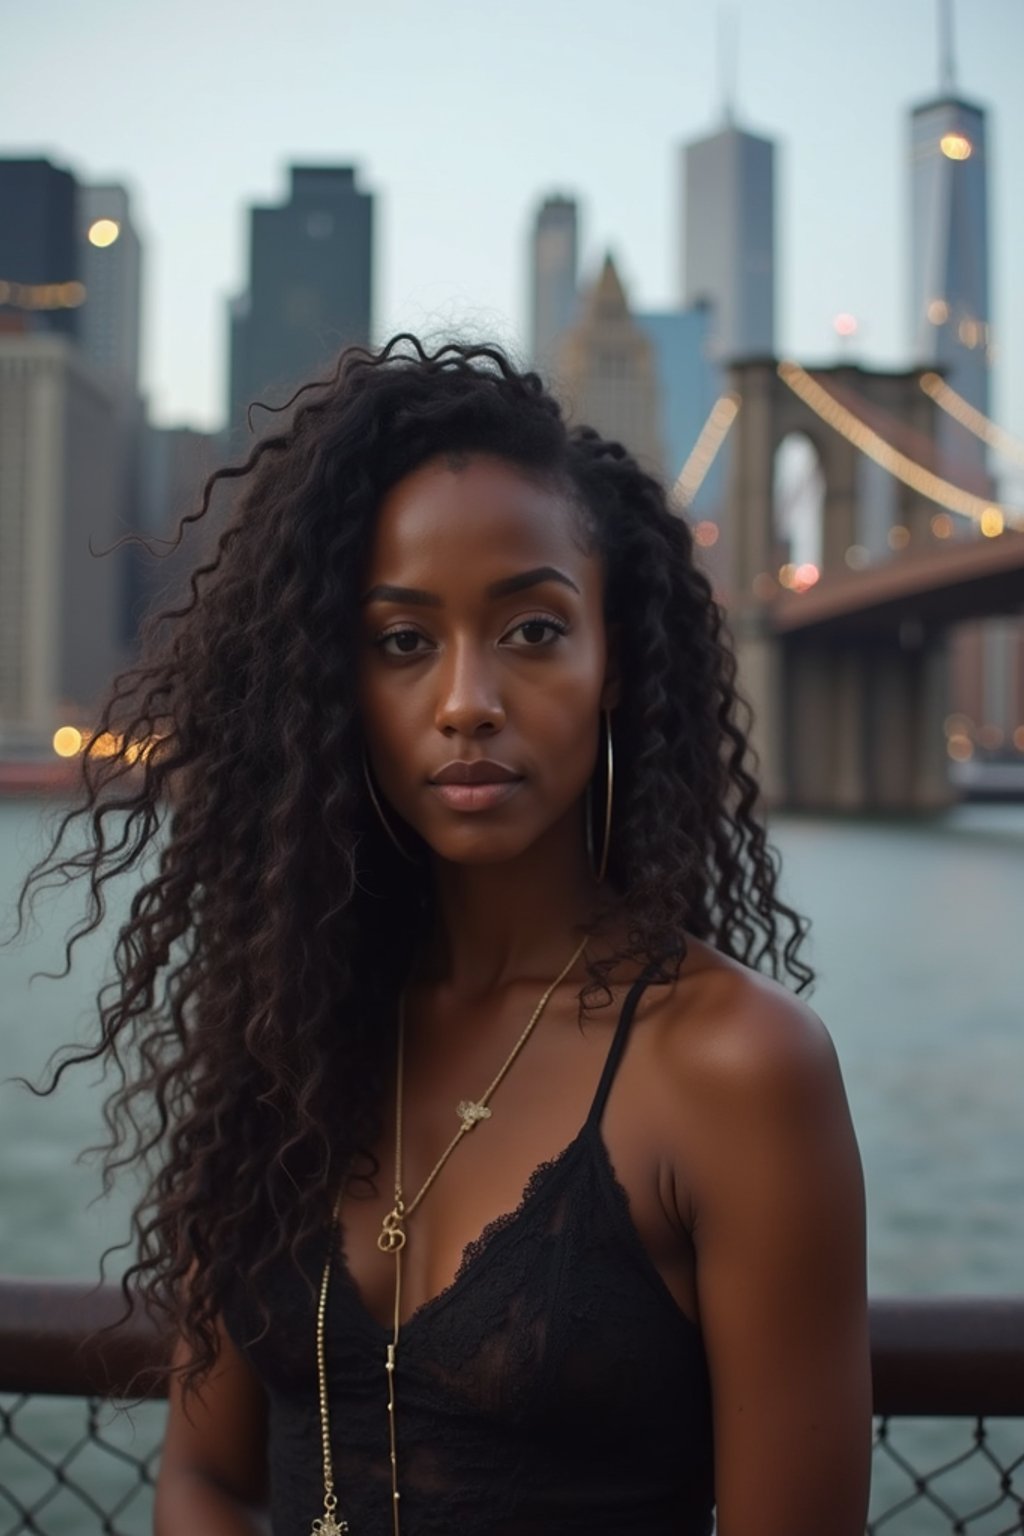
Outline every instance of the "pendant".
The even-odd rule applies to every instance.
[[[322,1517],[314,1520],[311,1527],[311,1536],[348,1536],[349,1530],[347,1522],[343,1521],[339,1522],[331,1510]]]
[[[377,1246],[383,1252],[396,1252],[405,1246],[406,1236],[403,1225],[403,1212],[396,1207],[383,1218],[382,1228],[377,1240]]]
[[[483,1119],[490,1118],[491,1112],[490,1108],[478,1102],[463,1100],[457,1105],[457,1112],[462,1122],[462,1131],[468,1131],[473,1129],[476,1123]]]

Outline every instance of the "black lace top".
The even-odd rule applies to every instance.
[[[591,1111],[580,1133],[558,1157],[535,1170],[517,1210],[491,1223],[465,1253],[452,1285],[416,1310],[401,1331],[396,1415],[402,1536],[708,1536],[714,1526],[710,1387],[700,1332],[676,1304],[639,1238],[600,1133],[600,1119],[645,980],[639,979],[627,996]],[[262,1378],[268,1394],[273,1536],[306,1536],[322,1509],[322,1469],[315,1354],[315,1303],[288,1260],[267,1284],[273,1324],[263,1340],[241,1292],[225,1309],[226,1327]],[[325,1342],[338,1513],[354,1536],[392,1536],[391,1491],[383,1356],[391,1334],[368,1313],[345,1267],[336,1263],[328,1296]],[[303,1261],[316,1288],[326,1255],[327,1233]]]

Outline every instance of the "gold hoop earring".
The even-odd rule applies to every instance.
[[[591,872],[596,883],[600,884],[604,881],[607,871],[611,838],[611,828],[614,780],[614,759],[610,712],[607,708],[603,712],[606,735],[606,797],[603,836],[600,858],[595,869],[593,838],[592,784],[588,783],[586,795],[586,840],[588,859]]]
[[[364,744],[362,751],[362,762],[365,781],[370,800],[382,825],[389,839],[402,858],[409,862],[416,863],[416,859],[403,847],[392,828],[385,814],[374,787]]]

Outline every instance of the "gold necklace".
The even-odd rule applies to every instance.
[[[394,1206],[383,1219],[377,1243],[380,1250],[395,1255],[395,1275],[392,1341],[387,1345],[385,1364],[388,1387],[388,1415],[394,1536],[400,1536],[399,1500],[395,1419],[395,1376],[400,1325],[401,1289],[401,1255],[407,1240],[405,1224],[422,1201],[457,1145],[481,1120],[490,1118],[489,1100],[500,1085],[530,1037],[551,996],[582,953],[588,940],[584,938],[539,1000],[530,1019],[498,1073],[478,1100],[460,1101],[456,1109],[461,1124],[409,1206],[405,1206],[402,1185],[402,1113],[404,1050],[404,1004],[400,999],[397,1048]],[[324,1328],[331,1263],[330,1243],[320,1285],[317,1311],[316,1346],[324,1486],[324,1514],[312,1521],[311,1536],[348,1536],[348,1522],[338,1519],[330,1442],[329,1409],[325,1364]],[[333,1243],[342,1195],[340,1190],[332,1208],[331,1237]]]

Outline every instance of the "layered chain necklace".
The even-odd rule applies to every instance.
[[[404,1007],[400,1000],[398,1026],[396,1086],[394,1206],[383,1219],[377,1242],[379,1250],[394,1255],[393,1330],[384,1361],[388,1393],[387,1404],[394,1536],[400,1536],[399,1492],[396,1443],[396,1405],[395,1382],[400,1325],[402,1266],[402,1252],[407,1241],[406,1224],[426,1195],[459,1142],[481,1121],[491,1117],[490,1100],[527,1042],[557,986],[565,979],[587,944],[585,937],[539,1000],[530,1019],[496,1076],[478,1100],[461,1100],[455,1109],[461,1124],[413,1199],[406,1205],[402,1185],[402,1115],[404,1052]],[[325,1364],[324,1329],[334,1233],[337,1225],[342,1195],[340,1190],[333,1206],[331,1236],[319,1292],[316,1323],[316,1351],[323,1466],[323,1515],[312,1521],[311,1536],[349,1536],[349,1525],[338,1517],[330,1439],[329,1404]]]

